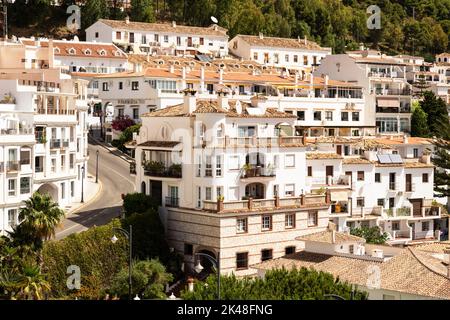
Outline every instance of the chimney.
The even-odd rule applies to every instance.
[[[228,98],[228,96],[229,92],[224,88],[218,91],[218,104],[220,108],[227,110],[229,109]]]
[[[172,27],[175,28],[177,26],[176,21],[172,21]]]
[[[125,18],[125,23],[128,24],[129,24],[130,21],[129,18],[128,14]]]
[[[409,142],[407,134],[404,134],[403,137],[403,142],[404,144],[408,144],[408,140]]]
[[[173,74],[174,72],[174,68],[175,70],[174,65],[170,65],[169,70],[169,72]]]
[[[185,89],[186,87],[186,67],[183,66],[182,69],[182,88]]]
[[[189,114],[193,113],[196,109],[196,91],[192,89],[185,89],[184,91],[183,89],[184,96],[184,100],[183,109],[184,113]]]
[[[259,38],[261,39],[265,38],[264,37],[262,32],[259,32]]]
[[[328,85],[329,81],[329,77],[330,76],[326,75],[324,77],[324,82],[326,86]]]
[[[200,70],[200,93],[204,93],[205,89],[205,68],[202,66]]]
[[[333,229],[332,232],[332,242],[333,244],[336,243],[336,230]]]
[[[304,45],[307,45],[307,37],[305,34],[304,39]]]
[[[450,278],[450,247],[448,247],[444,249],[444,254],[447,254],[448,258],[447,263],[447,277]]]
[[[223,84],[223,74],[224,72],[222,68],[219,70],[219,84]]]
[[[48,57],[49,67],[51,70],[54,66],[54,52],[53,43],[53,39],[49,39],[48,44]]]
[[[133,66],[133,72],[138,73],[136,72],[141,72],[142,70],[142,64],[137,62],[138,63],[134,63]]]

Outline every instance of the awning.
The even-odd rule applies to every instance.
[[[331,191],[331,201],[348,201],[348,192],[346,191]]]
[[[377,101],[378,107],[395,107],[399,108],[400,106],[400,101],[397,99],[382,99],[378,98]]]

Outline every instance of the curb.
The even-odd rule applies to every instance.
[[[71,210],[67,211],[66,216],[72,214],[89,205],[99,198],[100,195],[102,190],[103,190],[103,184],[99,179],[99,187],[97,193],[90,199],[86,202],[85,202],[80,206]]]

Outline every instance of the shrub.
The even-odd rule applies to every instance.
[[[130,193],[125,195],[124,199],[123,204],[124,209],[127,216],[136,213],[142,213],[146,212],[150,209],[157,211],[158,205],[155,199],[148,195],[141,193]]]

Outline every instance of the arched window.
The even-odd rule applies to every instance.
[[[141,193],[146,194],[146,184],[143,180],[141,183]]]

